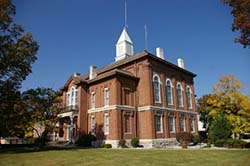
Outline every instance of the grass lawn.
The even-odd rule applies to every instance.
[[[43,151],[39,151],[27,150],[22,149],[17,151],[8,151],[4,150],[0,151],[0,166],[14,166],[18,165],[31,166],[37,166],[41,165],[48,166],[54,165],[57,166],[61,166],[65,165],[70,166],[86,166],[90,165],[97,166],[103,166],[107,165],[112,166],[149,166],[147,165],[158,166],[164,165],[175,166],[175,165],[182,166],[210,166],[250,166],[250,150],[186,150],[156,149],[144,150],[146,149],[48,149]]]

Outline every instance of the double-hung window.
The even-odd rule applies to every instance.
[[[104,106],[108,106],[109,104],[109,90],[110,89],[106,88],[104,90]]]
[[[180,83],[178,83],[177,86],[177,91],[178,105],[179,107],[183,107],[183,98],[182,91],[183,91],[182,87]]]
[[[166,88],[167,94],[166,92],[167,96],[167,101],[168,105],[173,105],[172,89],[172,84],[170,80],[167,80],[166,83]]]
[[[104,116],[104,134],[107,134],[105,135],[109,134],[109,117],[108,113],[105,113]]]
[[[175,119],[173,115],[170,115],[169,120],[169,129],[170,133],[174,133],[175,131]]]
[[[162,131],[162,115],[160,114],[156,114],[156,118],[155,116],[156,120],[156,132],[158,133],[162,133],[163,129]]]
[[[153,78],[153,85],[154,89],[153,87],[154,91],[154,99],[156,103],[160,103],[161,101],[160,95],[161,97],[160,90],[160,80],[158,75],[155,75]]]

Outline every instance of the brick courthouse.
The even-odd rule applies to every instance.
[[[175,143],[175,133],[183,131],[187,131],[198,135],[197,118],[197,114],[195,106],[194,77],[197,75],[185,69],[183,59],[178,59],[178,65],[173,64],[165,60],[162,48],[156,48],[156,56],[146,51],[134,54],[133,49],[133,44],[125,27],[116,45],[116,53],[115,62],[103,68],[98,69],[94,66],[90,66],[89,74],[81,76],[80,74],[76,73],[72,75],[61,89],[63,92],[63,104],[65,108],[59,116],[61,119],[59,125],[60,126],[59,139],[62,140],[74,141],[81,132],[97,134],[102,133],[102,137],[105,143],[109,143],[116,147],[120,139],[130,140],[134,137],[139,137],[140,143],[146,147],[152,147],[160,144],[169,145]]]

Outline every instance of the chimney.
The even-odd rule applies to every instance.
[[[164,59],[164,52],[162,48],[158,47],[156,49],[156,56],[162,59]]]
[[[178,58],[177,62],[178,60],[178,65],[179,67],[184,69],[184,60],[182,58]]]
[[[96,77],[97,76],[96,72],[96,68],[98,67],[91,65],[90,67],[89,80],[90,80]]]
[[[75,77],[80,77],[80,73],[75,72],[73,75]]]

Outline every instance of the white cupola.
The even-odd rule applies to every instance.
[[[126,28],[124,28],[116,45],[116,54],[115,61],[118,61],[126,58],[133,55],[134,54],[133,49],[133,44],[127,32]]]

